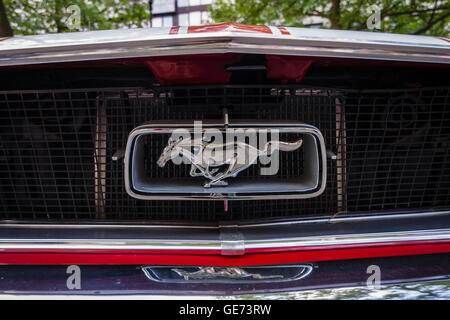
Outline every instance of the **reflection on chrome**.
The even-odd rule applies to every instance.
[[[222,277],[236,279],[242,278],[265,279],[283,278],[283,275],[277,275],[263,276],[257,273],[249,273],[243,269],[235,267],[222,268],[218,267],[198,267],[198,271],[190,272],[180,269],[170,269],[175,272],[186,280],[195,279],[200,279],[216,277]]]
[[[299,280],[309,275],[315,267],[311,264],[304,264],[302,265],[296,265],[243,267],[228,267],[206,266],[177,267],[163,266],[143,266],[142,269],[147,278],[153,281],[160,282],[176,283],[185,282],[213,282],[236,283],[273,282],[290,281]]]
[[[257,162],[259,157],[264,156],[269,156],[278,151],[293,151],[301,147],[303,141],[301,139],[295,142],[270,141],[261,149],[241,141],[221,144],[206,141],[202,139],[181,138],[175,140],[170,138],[160,157],[157,162],[158,166],[164,167],[168,160],[172,160],[180,155],[191,163],[191,168],[190,175],[193,177],[201,176],[211,180],[203,185],[206,189],[212,186],[227,186],[228,184],[225,179],[238,176],[238,174]],[[195,154],[190,151],[192,147],[197,150]],[[227,168],[223,171],[219,171],[222,166]]]

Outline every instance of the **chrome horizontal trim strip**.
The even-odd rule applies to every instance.
[[[225,32],[216,32],[170,35],[167,28],[146,29],[114,30],[99,32],[73,33],[16,37],[0,42],[0,66],[35,64],[125,58],[177,55],[223,53],[242,53],[290,55],[347,58],[439,63],[450,63],[450,44],[443,39],[419,36],[329,30],[311,31],[312,29],[290,28],[291,36],[268,34]]]
[[[124,239],[120,241],[110,240],[86,239],[72,239],[68,241],[64,239],[31,239],[27,240],[7,239],[0,239],[0,250],[12,249],[16,250],[214,250],[221,251],[222,247],[220,242],[206,241],[202,242],[190,241],[186,240],[182,241],[172,241],[168,240],[164,241],[152,240],[148,240]]]
[[[100,44],[124,44],[132,42],[141,42],[153,40],[174,39],[179,39],[183,40],[192,39],[202,39],[206,37],[220,37],[233,36],[237,38],[274,38],[283,39],[287,41],[292,40],[314,41],[347,43],[355,45],[369,44],[406,46],[415,47],[426,47],[428,48],[449,46],[448,41],[444,38],[415,35],[375,32],[369,32],[327,29],[319,29],[288,27],[289,36],[285,36],[277,34],[260,32],[236,32],[232,30],[224,31],[199,32],[184,34],[170,34],[171,28],[138,28],[80,32],[62,33],[58,34],[52,33],[30,36],[17,36],[4,39],[0,50],[39,49],[74,47],[85,45]]]
[[[193,300],[197,301],[202,300],[213,300],[218,299],[214,296],[198,295],[170,295],[146,293],[130,293],[106,292],[102,292],[96,292],[79,294],[70,292],[72,293],[69,294],[65,292],[61,293],[55,292],[49,293],[45,292],[41,293],[37,293],[33,292],[29,293],[24,293],[4,292],[0,293],[0,300],[74,300],[146,300]]]
[[[226,250],[231,244],[226,244],[218,239],[204,241],[192,240],[148,239],[107,239],[0,239],[0,250],[118,250],[201,250],[216,250],[225,255],[230,255]],[[329,246],[361,245],[366,244],[370,245],[387,243],[394,244],[398,242],[413,241],[438,240],[446,240],[450,241],[450,229],[441,229],[439,230],[428,230],[364,234],[330,235],[310,237],[304,237],[277,239],[257,240],[244,240],[244,250],[251,249],[307,247],[325,248]],[[231,246],[231,251],[237,251],[235,247]],[[242,250],[241,245],[238,250]]]
[[[303,238],[274,240],[274,239],[254,241],[249,241],[245,243],[245,249],[279,248],[294,247],[317,247],[353,245],[383,243],[392,243],[410,241],[441,240],[450,240],[450,229],[442,229],[438,230],[427,230],[384,233],[362,234],[352,234],[340,236],[331,235],[327,236],[307,237]]]
[[[337,223],[331,223],[324,219],[287,223],[280,223],[253,225],[244,225],[221,223],[214,227],[205,228],[170,226],[94,225],[54,225],[6,224],[0,225],[0,250],[12,249],[29,250],[33,249],[96,250],[213,250],[226,254],[241,254],[250,249],[298,247],[324,247],[333,245],[391,244],[407,241],[450,240],[450,214],[443,212],[439,214],[415,214],[392,217],[360,219],[342,219]]]
[[[316,223],[328,223],[353,222],[357,222],[379,220],[402,219],[406,219],[436,216],[450,216],[450,211],[438,211],[434,212],[429,212],[407,213],[386,214],[372,215],[347,216],[347,218],[344,213],[340,216],[337,214],[332,217],[325,217],[314,219],[302,220],[280,221],[261,223],[257,222],[245,225],[245,227],[257,227],[268,226],[301,224]]]

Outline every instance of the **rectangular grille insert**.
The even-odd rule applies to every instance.
[[[291,86],[213,86],[201,88],[191,87],[123,88],[0,92],[0,219],[85,220],[221,220],[292,216],[331,215],[341,212],[367,212],[385,210],[434,209],[450,207],[450,123],[449,88],[439,88],[400,90],[314,90]],[[113,157],[119,157],[133,128],[152,120],[193,120],[220,119],[225,106],[233,119],[301,121],[317,127],[323,134],[327,150],[335,159],[327,158],[327,187],[322,195],[313,199],[280,200],[230,201],[226,212],[221,201],[148,201],[131,198],[124,189],[124,167],[122,159],[114,162]],[[299,171],[294,160],[285,155],[280,164],[280,175],[286,177]],[[180,167],[167,171],[168,178],[181,175]]]

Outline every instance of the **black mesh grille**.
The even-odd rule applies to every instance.
[[[348,210],[377,210],[407,208],[424,208],[450,204],[450,128],[449,89],[441,90],[414,90],[407,92],[382,92],[348,95],[346,102],[347,137],[347,171],[348,175],[347,194]]]
[[[382,210],[429,209],[450,206],[450,127],[449,88],[375,91],[313,90],[290,86],[216,86],[203,88],[187,87],[142,89],[138,88],[4,92],[0,93],[0,157],[1,219],[108,220],[162,219],[167,220],[219,220],[290,216],[331,215],[340,212],[365,212]],[[222,201],[146,201],[133,199],[124,191],[123,162],[111,160],[125,147],[129,132],[138,125],[151,120],[190,120],[221,119],[224,106],[228,108],[231,119],[272,120],[296,120],[314,125],[323,132],[327,149],[337,157],[327,160],[327,188],[320,197],[300,200],[230,201],[226,213]],[[287,152],[280,164],[282,176],[294,174],[299,162]],[[175,166],[164,173],[174,177],[185,173],[183,166]],[[151,147],[156,153],[165,146],[166,141],[153,141]],[[246,175],[256,175],[250,170]]]

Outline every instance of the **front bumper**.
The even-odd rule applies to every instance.
[[[170,283],[150,281],[138,265],[104,266],[81,266],[81,289],[68,289],[66,283],[69,276],[66,272],[68,266],[0,266],[0,293],[5,295],[30,295],[42,297],[49,295],[127,295],[140,296],[159,295],[183,296],[187,298],[190,296],[217,295],[257,294],[343,287],[365,286],[368,278],[367,268],[372,265],[380,266],[381,273],[381,285],[408,282],[419,282],[445,280],[450,280],[450,254],[432,254],[426,255],[332,261],[325,261],[316,263],[314,269],[309,276],[297,281],[237,284],[221,283]]]

